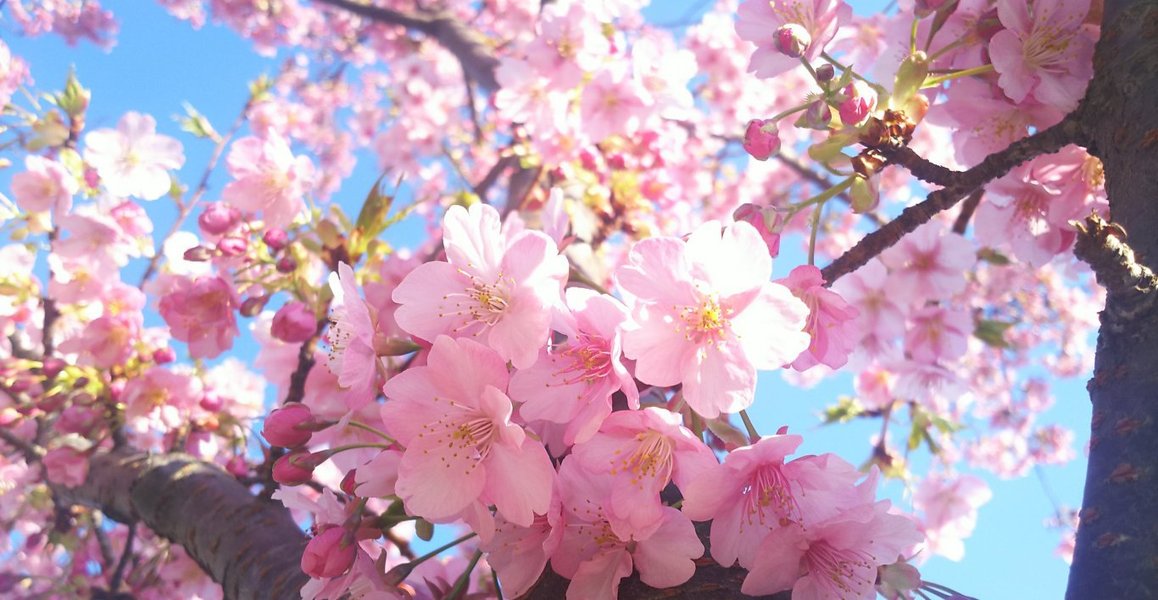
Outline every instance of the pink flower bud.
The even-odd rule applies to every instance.
[[[305,303],[298,301],[293,301],[282,306],[274,315],[271,326],[271,334],[278,339],[290,343],[301,343],[310,339],[317,330],[317,322],[315,314]]]
[[[279,251],[288,245],[288,236],[284,230],[277,228],[273,228],[265,231],[262,238],[263,242],[274,252]]]
[[[263,436],[272,445],[292,448],[304,445],[309,441],[312,435],[311,431],[297,426],[313,423],[314,419],[308,406],[298,403],[292,403],[273,411],[266,417],[263,430]]]
[[[223,255],[232,257],[244,255],[248,247],[248,242],[244,239],[239,237],[230,236],[221,239],[217,244],[217,250]]]
[[[207,392],[200,400],[199,405],[201,408],[209,412],[216,412],[222,409],[224,405],[223,399],[217,394],[213,392]]]
[[[812,102],[794,125],[797,127],[819,130],[827,130],[832,120],[832,109],[823,99],[819,99]]]
[[[276,262],[276,270],[281,273],[286,274],[292,273],[297,269],[298,263],[294,258],[287,256],[283,256]]]
[[[198,218],[198,224],[202,231],[210,235],[220,235],[224,234],[234,227],[239,221],[241,216],[238,210],[226,204],[220,203],[214,203],[207,206]]]
[[[822,83],[830,81],[835,77],[835,70],[832,64],[825,63],[815,69],[815,77],[817,81]]]
[[[274,464],[272,472],[273,479],[277,482],[289,486],[302,485],[312,480],[314,469],[329,457],[325,452],[311,453],[305,450],[296,450],[279,458]]]
[[[48,481],[55,484],[71,487],[81,486],[86,479],[89,467],[88,460],[80,451],[68,446],[62,446],[49,451],[42,459],[42,463],[45,468]]]
[[[166,364],[172,362],[176,359],[175,351],[169,347],[161,348],[155,350],[152,355],[153,360],[157,365]]]
[[[774,258],[778,256],[781,237],[779,230],[783,225],[781,214],[770,207],[762,208],[752,203],[745,203],[736,209],[733,214],[734,220],[747,222],[755,227],[768,248],[769,255]]]
[[[226,461],[225,468],[228,472],[236,477],[241,478],[247,476],[249,472],[248,466],[245,460],[239,456],[235,456]]]
[[[356,555],[356,545],[352,537],[348,535],[344,528],[334,526],[324,530],[308,542],[301,560],[301,567],[304,572],[314,578],[331,578],[339,576],[347,572],[353,565]]]
[[[255,316],[261,312],[270,298],[267,296],[254,296],[246,298],[242,303],[239,310],[239,311],[242,316],[249,317]]]
[[[343,478],[340,484],[340,490],[351,496],[356,496],[356,475],[357,469],[351,469]]]
[[[839,104],[839,113],[842,121],[845,125],[854,126],[866,119],[875,107],[877,96],[875,91],[865,83],[856,81],[846,86],[843,92],[846,99]]]
[[[186,250],[183,255],[184,260],[191,262],[202,262],[210,260],[213,255],[212,249],[199,245]]]
[[[748,122],[743,141],[743,148],[754,158],[762,161],[766,160],[777,153],[780,147],[780,142],[775,121],[759,119],[753,119]]]
[[[811,43],[811,36],[805,27],[797,23],[786,23],[778,28],[775,33],[774,40],[775,47],[781,53],[791,58],[798,58],[804,55]]]

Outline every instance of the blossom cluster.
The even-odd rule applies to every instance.
[[[1076,145],[1035,158],[995,180],[956,219],[934,218],[853,272],[830,281],[820,267],[924,191],[885,161],[881,150],[903,146],[947,167],[966,167],[1059,120],[1076,105],[1090,76],[1096,31],[1087,1],[922,1],[857,22],[844,0],[720,1],[680,36],[644,21],[639,0],[466,3],[436,14],[453,44],[323,2],[160,0],[165,10],[199,28],[211,18],[246,36],[262,54],[296,48],[276,75],[254,81],[237,130],[223,135],[192,107],[180,126],[223,158],[224,186],[210,186],[214,157],[197,185],[187,188],[186,146],[153,116],[128,111],[111,127],[86,127],[89,94],[73,76],[48,104],[15,108],[31,78],[28,65],[0,42],[0,102],[18,134],[1,207],[11,236],[0,252],[0,521],[13,534],[0,542],[0,594],[78,596],[91,588],[143,597],[218,597],[221,592],[182,550],[147,529],[110,527],[98,511],[52,504],[57,491],[91,484],[90,460],[125,448],[194,454],[286,505],[311,533],[301,560],[305,598],[411,598],[532,593],[542,578],[568,578],[567,598],[615,598],[627,577],[659,589],[686,584],[707,559],[745,571],[741,592],[756,595],[790,590],[796,599],[910,598],[927,584],[907,561],[961,556],[991,491],[967,466],[1008,478],[1073,458],[1073,434],[1042,416],[1053,401],[1044,377],[1025,375],[1031,363],[1064,377],[1090,370],[1088,339],[1100,300],[1070,256],[1075,218],[1108,210],[1101,163]],[[824,411],[827,423],[878,418],[882,426],[861,469],[834,454],[793,456],[804,439],[785,430],[761,437],[746,413],[761,406],[759,373],[776,372],[802,388],[840,371],[852,373],[852,393]],[[19,30],[111,46],[117,23],[96,0],[6,3]],[[329,203],[363,148],[374,151],[381,169],[402,176],[413,202],[402,209],[376,185],[354,219]],[[417,556],[410,543],[436,529],[461,533],[451,556]],[[416,214],[431,235],[414,249],[395,249],[389,226]],[[912,514],[879,497],[889,479],[906,482]],[[172,202],[179,216],[172,233],[154,223],[154,207]],[[261,349],[249,366],[230,355],[248,334]],[[906,460],[923,445],[934,460],[923,478]]]

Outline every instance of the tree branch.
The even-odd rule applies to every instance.
[[[939,213],[952,207],[991,181],[1004,175],[1017,166],[1035,157],[1055,152],[1068,144],[1085,141],[1077,120],[1073,112],[1057,124],[1013,143],[1004,150],[987,156],[981,163],[965,171],[957,172],[927,161],[906,147],[887,154],[890,163],[902,165],[921,180],[946,186],[929,194],[926,200],[907,208],[897,217],[876,231],[867,235],[854,246],[822,270],[825,281],[830,285],[841,277],[859,268]]]
[[[75,488],[54,488],[56,500],[98,508],[112,519],[129,524],[141,522],[166,539],[178,544],[216,581],[222,585],[226,598],[236,600],[297,598],[307,577],[300,569],[299,562],[306,540],[302,532],[282,506],[256,499],[246,487],[219,467],[180,453],[153,455],[137,451],[102,452],[91,458],[88,476],[84,484]]]
[[[499,89],[495,72],[499,62],[486,42],[485,38],[447,11],[423,11],[416,14],[406,13],[387,8],[345,0],[314,0],[315,2],[337,8],[378,23],[397,25],[422,33],[436,40],[459,60],[468,76],[485,88],[492,90]]]

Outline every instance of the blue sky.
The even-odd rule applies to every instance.
[[[212,143],[182,134],[173,117],[182,113],[182,102],[188,102],[204,113],[220,132],[226,129],[246,100],[248,83],[263,73],[273,73],[278,61],[255,56],[249,43],[224,28],[208,25],[199,32],[169,16],[154,3],[140,0],[107,0],[103,3],[116,14],[122,26],[117,45],[108,54],[85,44],[72,49],[53,36],[29,39],[16,37],[10,22],[0,22],[0,37],[29,62],[38,90],[59,89],[73,64],[83,84],[94,92],[88,118],[88,128],[113,127],[124,112],[132,110],[154,114],[161,132],[181,138],[188,159],[180,177],[186,182],[196,182],[208,159]],[[995,499],[981,509],[978,529],[966,545],[966,557],[960,564],[934,558],[924,566],[925,577],[982,599],[1025,598],[1059,598],[1063,596],[1068,567],[1052,554],[1059,535],[1041,524],[1054,511],[1040,481],[1034,476],[1006,482],[978,472],[992,485]],[[758,429],[766,434],[785,424],[806,437],[802,453],[836,452],[857,465],[865,459],[879,424],[872,422],[820,428],[816,414],[840,394],[850,392],[846,376],[805,391],[783,384],[775,373],[761,379],[760,396],[752,416]],[[1089,406],[1083,379],[1054,383],[1056,404],[1043,421],[1061,423],[1076,431],[1079,459],[1064,467],[1046,467],[1042,473],[1060,504],[1079,506],[1084,478],[1084,452],[1089,430]],[[709,3],[695,0],[656,0],[647,12],[648,19],[667,24],[701,12]],[[374,159],[367,158],[334,198],[350,207],[362,199],[377,175]],[[149,206],[161,223],[172,219],[173,209],[161,200]],[[782,276],[801,259],[790,256],[779,259],[776,276]],[[225,182],[223,168],[211,180],[210,200]],[[253,359],[254,347],[246,343],[234,354],[243,360]],[[884,3],[853,4],[861,14]],[[893,486],[890,493],[904,504],[899,486]]]

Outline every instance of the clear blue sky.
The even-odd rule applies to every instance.
[[[169,16],[153,2],[142,0],[107,0],[103,3],[116,14],[122,26],[117,45],[108,54],[85,44],[71,49],[54,37],[24,39],[14,36],[10,23],[0,23],[0,33],[16,54],[28,59],[39,90],[59,89],[71,64],[86,87],[94,91],[89,117],[89,128],[113,126],[124,112],[134,110],[154,114],[162,132],[182,138],[188,161],[181,175],[184,182],[196,182],[209,157],[210,143],[181,134],[172,117],[182,113],[182,102],[188,101],[201,110],[220,131],[226,129],[245,101],[248,82],[263,73],[273,73],[277,62],[254,55],[248,43],[226,29],[210,25],[199,32]],[[1068,567],[1052,554],[1059,536],[1041,525],[1053,510],[1040,482],[1034,477],[1005,482],[978,472],[988,480],[995,498],[981,510],[978,529],[966,545],[966,557],[960,564],[935,558],[924,566],[925,577],[982,599],[1062,598]],[[771,432],[784,423],[805,436],[804,453],[836,452],[859,465],[869,452],[869,437],[877,431],[877,422],[825,428],[817,427],[816,413],[839,394],[850,391],[845,377],[804,392],[781,383],[775,373],[763,378],[754,418],[760,432]],[[1059,503],[1078,507],[1084,478],[1084,449],[1088,439],[1089,407],[1083,380],[1056,383],[1056,404],[1043,421],[1061,423],[1076,431],[1078,459],[1067,467],[1046,467],[1043,472]],[[647,18],[667,24],[701,12],[709,3],[695,0],[655,0]],[[336,199],[351,206],[359,202],[377,175],[373,159],[363,161],[354,177],[344,184]],[[172,209],[157,201],[151,207],[162,221],[171,219]],[[783,276],[795,263],[790,256],[778,260],[777,276]],[[249,343],[238,348],[238,358],[250,360],[255,350]],[[216,174],[210,190],[220,190],[225,180],[223,172]],[[859,12],[879,7],[883,1],[857,6]],[[902,499],[897,486],[892,486],[894,497]]]

